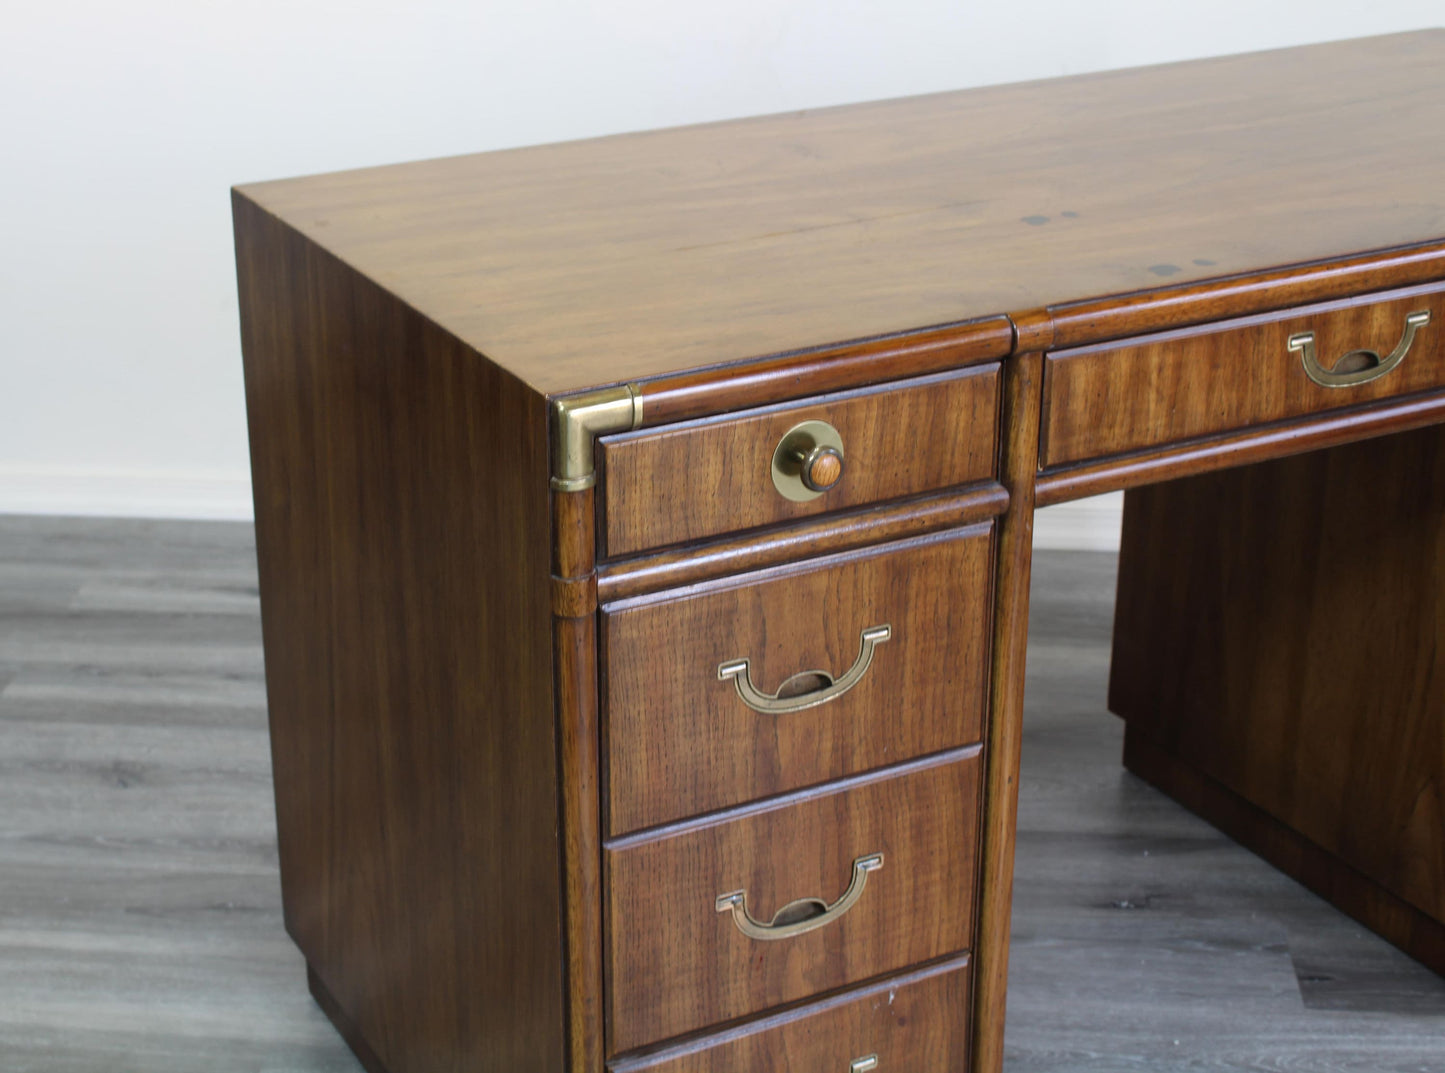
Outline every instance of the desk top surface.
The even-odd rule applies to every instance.
[[[1440,240],[1445,231],[1445,30],[1432,31],[594,139],[244,186],[240,191],[541,392],[553,394],[869,337]]]

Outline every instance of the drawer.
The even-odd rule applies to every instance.
[[[799,1073],[845,1073],[872,1069],[882,1073],[966,1073],[969,1066],[969,970],[966,963],[952,962],[825,1000],[715,1036],[693,1041],[634,1060],[610,1063],[610,1073],[738,1073],[749,1071],[795,1071]]]
[[[977,481],[995,474],[999,365],[995,364],[652,430],[602,437],[599,448],[602,540],[606,556],[612,557]],[[806,422],[822,422],[836,431],[842,474],[827,492],[816,493],[791,484],[794,494],[814,496],[804,502],[785,497],[773,480],[774,457],[785,436]],[[825,446],[806,429],[801,434],[807,442]]]
[[[920,763],[904,773],[863,777],[820,792],[785,798],[651,837],[612,841],[604,853],[609,1048],[614,1054],[830,991],[968,948],[973,931],[979,775],[977,748]],[[813,928],[796,935],[755,929],[789,924]]]
[[[607,825],[613,835],[648,827],[980,741],[986,700],[991,606],[992,525],[987,524],[605,606],[601,618]]]
[[[1434,284],[1300,308],[1109,344],[1055,352],[1047,358],[1042,465],[1059,466],[1423,391],[1445,388],[1445,284]],[[1380,374],[1364,382],[1324,387],[1305,371],[1309,360],[1321,372]],[[1430,323],[1410,329],[1406,318],[1427,313]],[[1408,351],[1389,369],[1389,359],[1408,342]],[[1311,332],[1309,346],[1296,337]]]

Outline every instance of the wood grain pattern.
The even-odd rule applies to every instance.
[[[597,577],[597,591],[603,603],[734,574],[946,529],[971,525],[1004,513],[1010,497],[1000,484],[985,481],[957,492],[928,494],[882,505],[832,513],[762,533],[753,533],[602,564]]]
[[[992,627],[989,710],[985,751],[985,786],[981,836],[982,856],[978,885],[979,918],[975,949],[974,1068],[981,1073],[999,1073],[1003,1065],[1005,1020],[1023,722],[1024,674],[1027,653],[1034,503],[1043,378],[1043,355],[1025,354],[1008,363],[1004,388],[1004,436],[1001,455],[1002,478],[1011,497],[1010,511],[998,522],[994,617]]]
[[[823,793],[805,793],[652,836],[609,842],[606,854],[609,1013],[608,1048],[615,1054],[967,949],[972,936],[980,764],[975,749],[928,759],[902,774],[896,769],[854,779]],[[765,921],[786,904],[808,896],[834,902],[848,887],[855,858],[883,852],[884,868],[870,874],[863,895],[843,917],[817,930],[785,940],[760,942],[740,933],[729,914],[715,911],[716,896],[743,889],[754,917]]]
[[[1058,466],[1438,388],[1445,386],[1445,287],[1438,284],[1366,296],[1193,329],[1049,354],[1046,369],[1042,461],[1045,466]],[[1428,310],[1433,321],[1418,331],[1408,355],[1399,366],[1369,383],[1332,389],[1312,382],[1287,342],[1296,332],[1314,332],[1321,364],[1328,370],[1346,352],[1366,348],[1384,357],[1400,342],[1408,313]]]
[[[1420,134],[1445,120],[1445,33],[1427,32],[544,146],[249,186],[247,195],[541,392],[557,393],[856,339],[1445,238],[1444,145]]]
[[[1429,283],[1445,278],[1445,241],[1426,240],[1402,247],[1236,274],[1226,277],[1054,305],[1012,318],[1018,330],[1017,352],[1089,345],[1110,340],[1356,296],[1385,290]]]
[[[802,467],[802,475],[804,482],[822,491],[831,490],[843,476],[844,468],[841,455],[832,451],[825,451],[815,457],[806,458]]]
[[[716,419],[676,425],[666,429],[602,437],[600,450],[605,554],[612,557],[900,497],[968,484],[994,475],[999,369],[992,364]],[[784,499],[772,482],[771,467],[775,449],[788,431],[804,420],[826,421],[842,435],[847,473],[837,486],[814,500],[799,503]]]
[[[357,1034],[391,1072],[564,1068],[561,891],[548,548],[547,448],[545,400],[239,196],[234,203],[269,706],[287,928]]]
[[[608,831],[616,835],[979,741],[986,702],[992,551],[991,527],[984,525],[748,575],[603,608]],[[769,694],[798,673],[821,670],[839,678],[859,657],[861,630],[890,624],[893,637],[879,646],[862,681],[838,698],[808,710],[779,715],[755,711],[741,700],[732,682],[718,679],[719,664],[748,658],[750,679]]]
[[[953,960],[816,1003],[715,1036],[696,1040],[637,1059],[616,1061],[608,1066],[611,1073],[735,1073],[740,1070],[819,1070],[828,1073],[847,1073],[851,1062],[872,1055],[877,1057],[879,1070],[961,1072],[968,1071],[968,1013],[969,975],[966,958]]]
[[[1127,489],[1235,466],[1248,465],[1433,425],[1445,421],[1445,393],[1428,393],[1235,432],[1165,447],[1042,471],[1035,484],[1036,506],[1041,507],[1116,490]]]
[[[1243,798],[1337,860],[1436,921],[1445,922],[1445,698],[1439,687],[1445,633],[1445,431],[1434,428],[1133,492],[1127,501],[1109,707],[1127,718],[1131,731]]]
[[[595,489],[552,493],[553,640],[562,846],[569,1069],[575,1072],[600,1070],[605,1054],[603,1011],[603,944],[601,914],[601,772],[594,545]],[[570,593],[590,596],[571,607],[555,597],[560,582]]]
[[[1014,326],[1007,316],[1000,315],[969,323],[913,330],[845,345],[825,345],[763,359],[686,371],[649,379],[645,387],[644,428],[879,383],[939,373],[1006,357],[1014,348]]]

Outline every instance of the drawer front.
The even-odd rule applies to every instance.
[[[714,419],[602,438],[600,450],[603,537],[607,556],[612,557],[987,479],[995,473],[999,365],[988,365]],[[805,502],[789,500],[775,486],[772,473],[775,450],[788,432],[807,420],[825,422],[836,430],[841,444],[842,476],[829,490]]]
[[[609,1048],[615,1054],[965,950],[973,929],[979,774],[977,749],[927,762],[906,773],[857,780],[833,791],[792,799],[651,838],[612,843],[605,852],[608,1021]],[[818,899],[811,912],[831,907],[813,930],[769,940],[746,933],[748,917],[762,925],[783,924],[804,914],[800,899]],[[719,902],[741,891],[743,907]]]
[[[1158,334],[1121,343],[1061,351],[1049,355],[1046,372],[1043,465],[1056,466],[1138,450],[1408,394],[1445,387],[1445,284],[1424,286],[1231,321],[1221,325]],[[1386,360],[1406,340],[1410,348],[1393,368],[1363,383],[1335,386],[1319,385],[1306,371],[1307,359],[1325,374],[1371,363],[1358,355],[1336,370],[1344,357],[1365,349]],[[1409,330],[1407,317],[1428,313],[1429,323]],[[1306,332],[1314,336],[1308,347],[1295,338]]]
[[[602,609],[608,830],[616,835],[819,783],[981,740],[986,694],[991,596],[992,526],[985,525],[777,569]],[[888,640],[865,641],[864,632],[885,627]]]
[[[837,1073],[873,1069],[880,1073],[966,1073],[969,1066],[969,968],[956,962],[856,991],[713,1037],[695,1041],[633,1061],[610,1064],[611,1073],[738,1073],[745,1071],[796,1071],[800,1073]]]

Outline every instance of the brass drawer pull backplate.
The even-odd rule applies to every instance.
[[[818,929],[836,920],[849,911],[862,895],[866,885],[868,873],[882,868],[884,861],[882,852],[858,858],[853,863],[852,879],[847,890],[834,904],[828,905],[818,898],[798,899],[782,907],[768,923],[759,922],[752,917],[747,908],[746,891],[740,890],[717,896],[715,907],[718,913],[731,912],[737,928],[750,938],[763,941],[786,939]]]
[[[891,625],[885,624],[861,630],[859,655],[850,669],[838,679],[823,671],[807,671],[791,676],[774,694],[764,693],[752,683],[748,659],[731,660],[718,665],[717,675],[720,681],[733,680],[740,698],[750,707],[760,712],[771,714],[783,714],[812,708],[838,698],[858,684],[871,664],[876,646],[891,639]],[[822,687],[796,693],[794,686],[820,682]]]
[[[1314,332],[1304,332],[1291,335],[1287,345],[1290,352],[1299,352],[1305,373],[1315,383],[1328,388],[1347,387],[1365,383],[1385,375],[1402,362],[1411,348],[1418,330],[1430,322],[1431,313],[1427,310],[1412,313],[1407,316],[1401,340],[1392,352],[1382,359],[1376,352],[1362,349],[1348,352],[1328,371],[1317,360]]]

